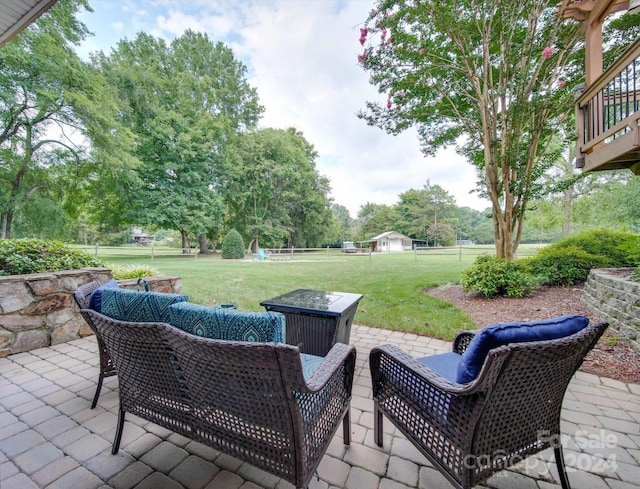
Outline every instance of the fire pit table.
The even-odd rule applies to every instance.
[[[336,342],[349,344],[351,325],[360,300],[364,296],[360,294],[322,291],[306,289],[297,289],[285,294],[263,301],[259,303],[268,311],[275,311],[283,313],[286,318],[286,340],[288,344],[299,346],[302,353],[325,356]]]

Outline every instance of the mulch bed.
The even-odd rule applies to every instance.
[[[472,295],[466,294],[459,285],[444,285],[438,287],[424,290],[427,294],[450,302],[469,315],[479,328],[495,323],[514,321],[529,321],[570,314],[577,314],[586,316],[593,320],[597,320],[581,301],[582,286],[560,287],[542,287],[527,297],[517,299],[513,298],[502,298],[488,299]],[[640,355],[631,349],[626,342],[607,330],[602,339],[587,356],[580,370],[625,382],[640,383]]]

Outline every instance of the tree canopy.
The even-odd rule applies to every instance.
[[[116,167],[126,168],[133,163],[128,151],[132,142],[131,135],[118,124],[113,96],[100,73],[81,61],[73,49],[87,34],[86,28],[76,17],[79,11],[90,8],[85,0],[61,0],[35,24],[29,27],[0,50],[0,237],[11,237],[13,218],[23,209],[26,217],[39,215],[28,208],[38,198],[53,215],[61,211],[65,200],[75,206],[82,204],[73,193],[80,188],[91,188],[92,179],[86,176],[91,173],[104,175]],[[63,181],[65,196],[54,195],[53,189]],[[66,167],[66,170],[52,171],[53,167]]]
[[[94,62],[117,89],[123,103],[121,109],[122,122],[136,135],[135,155],[141,163],[137,170],[139,184],[127,201],[130,221],[180,231],[184,248],[189,246],[188,235],[204,236],[221,230],[224,216],[224,188],[220,185],[226,155],[238,132],[254,128],[262,111],[255,89],[248,85],[245,65],[234,58],[232,51],[221,43],[212,43],[206,35],[188,30],[169,44],[148,34],[139,33],[133,41],[121,40],[108,56],[101,52],[94,55]]]
[[[239,229],[244,229],[256,252],[260,246],[266,247],[295,246],[299,247],[320,246],[330,241],[335,220],[328,195],[330,188],[328,179],[317,172],[315,165],[316,151],[298,130],[291,128],[286,130],[266,129],[240,135],[236,159],[229,161],[228,203],[230,224]]]

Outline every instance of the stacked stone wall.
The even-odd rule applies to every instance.
[[[583,290],[582,300],[601,320],[609,322],[609,328],[619,336],[625,339],[636,352],[640,353],[640,283],[627,278],[633,269],[592,269]]]
[[[92,334],[91,330],[84,321],[72,296],[73,292],[80,286],[93,280],[103,283],[111,279],[111,270],[103,268],[87,268],[83,269],[52,273],[6,276],[0,277],[0,357],[65,342]],[[182,286],[181,280],[177,277],[152,277],[147,279],[151,290],[170,293],[180,293]],[[136,280],[118,281],[121,288],[136,289]]]

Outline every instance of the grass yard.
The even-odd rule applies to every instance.
[[[355,319],[356,323],[376,327],[413,332],[452,341],[458,331],[476,328],[469,317],[451,304],[425,294],[423,289],[447,283],[458,283],[460,271],[472,265],[475,255],[463,256],[460,262],[458,256],[446,255],[420,256],[415,261],[413,252],[378,254],[372,256],[338,255],[322,259],[278,261],[223,260],[219,257],[180,258],[166,257],[156,259],[116,256],[103,258],[105,262],[118,265],[137,264],[150,265],[164,275],[174,275],[182,278],[184,291],[192,302],[209,305],[235,303],[241,311],[263,311],[259,302],[297,288],[350,292],[363,294]]]

